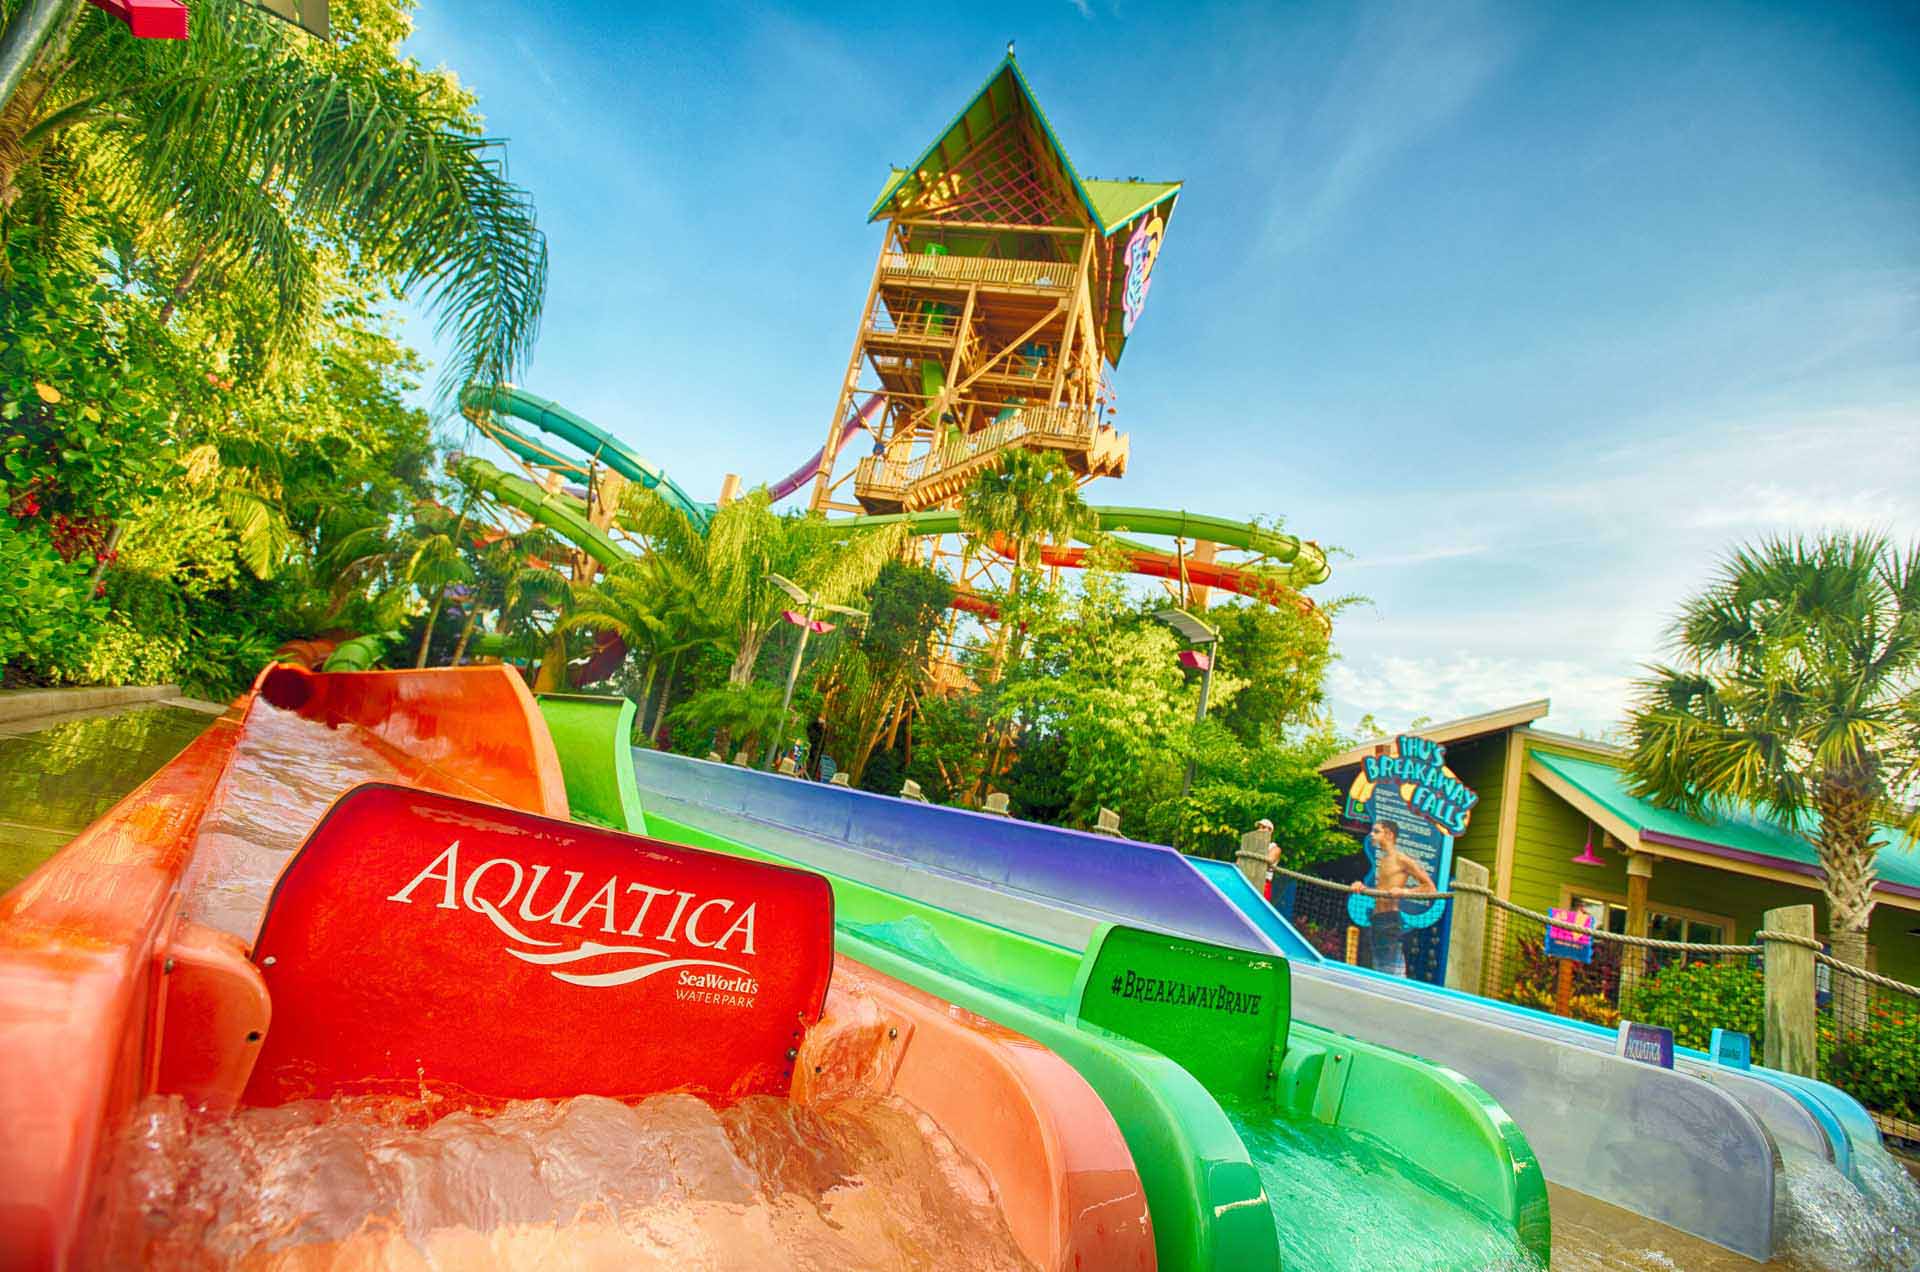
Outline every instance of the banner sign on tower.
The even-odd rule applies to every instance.
[[[1123,306],[1123,335],[1130,336],[1143,310],[1150,286],[1152,270],[1160,248],[1164,232],[1164,222],[1159,213],[1141,220],[1122,251],[1126,270],[1122,300]]]

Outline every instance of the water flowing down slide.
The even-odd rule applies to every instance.
[[[1920,1256],[1920,1187],[1887,1150],[1869,1113],[1855,1099],[1827,1083],[1758,1066],[1743,1071],[1715,1063],[1706,1053],[1677,1045],[1674,1064],[1679,1072],[1721,1089],[1745,1106],[1764,1127],[1780,1151],[1786,1204],[1796,1212],[1775,1225],[1788,1231],[1794,1255],[1831,1266],[1907,1266]],[[1617,1046],[1617,1030],[1327,959],[1229,862],[1193,859],[1192,863],[1237,908],[1335,1000],[1345,990],[1360,990],[1424,1009],[1444,1011],[1609,1056]]]
[[[1227,946],[1292,955],[1295,1020],[1426,1057],[1465,1075],[1492,1095],[1527,1135],[1548,1180],[1757,1259],[1774,1253],[1775,1146],[1753,1111],[1725,1090],[1685,1074],[1641,1065],[1571,1043],[1384,994],[1374,987],[1329,978],[1295,946],[1283,949],[1173,849],[1059,829],[637,751],[640,794],[651,817],[657,804],[676,820],[772,846],[785,856],[1058,945],[1078,946],[1107,922],[1130,922]]]
[[[809,860],[829,876],[835,891],[839,950],[1046,1043],[1079,1069],[1115,1114],[1141,1168],[1163,1266],[1375,1268],[1521,1268],[1546,1257],[1550,1237],[1543,1182],[1526,1141],[1487,1095],[1457,1076],[1398,1053],[1303,1025],[1289,1010],[1286,960],[1109,924],[1073,942],[1054,943],[914,898],[909,868],[871,870],[861,850],[766,821],[759,796],[847,792],[720,765],[640,751],[634,801],[622,810],[661,838],[773,861]],[[561,755],[569,775],[608,763],[599,747],[572,747],[562,734]],[[722,811],[714,791],[745,782],[743,803]],[[828,823],[843,822],[825,803],[817,808]]]
[[[1125,1139],[1093,1090],[1066,1061],[1032,1040],[832,951],[832,893],[818,875],[657,843],[567,816],[601,807],[597,790],[570,791],[546,723],[518,676],[502,667],[324,674],[277,665],[222,720],[0,901],[0,1161],[0,1246],[6,1266],[223,1264],[270,1251],[320,1264],[469,1263],[482,1252],[531,1265],[656,1250],[661,1231],[676,1231],[687,1263],[774,1266],[798,1250],[846,1267],[900,1262],[904,1251],[940,1249],[977,1268],[1154,1267],[1153,1221]]]

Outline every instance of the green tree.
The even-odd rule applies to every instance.
[[[524,362],[536,335],[548,259],[528,195],[506,178],[495,145],[480,134],[472,99],[452,81],[397,55],[411,6],[389,0],[336,0],[336,42],[311,40],[240,0],[202,0],[194,6],[192,39],[181,42],[130,39],[122,22],[77,0],[20,0],[0,34],[0,95],[16,84],[0,112],[0,205],[31,195],[43,221],[55,225],[83,198],[113,210],[122,226],[120,266],[162,295],[161,323],[210,276],[246,273],[266,286],[268,326],[280,337],[303,336],[321,307],[328,247],[348,245],[356,262],[405,288],[424,291],[439,314],[438,334],[453,347],[442,389],[505,380]]]
[[[904,539],[905,527],[850,531],[816,516],[774,513],[765,489],[755,490],[715,512],[704,534],[652,492],[631,486],[624,499],[623,516],[648,538],[650,552],[660,554],[680,567],[718,623],[724,627],[733,656],[727,682],[741,688],[751,683],[763,648],[792,600],[769,580],[769,574],[780,573],[825,603],[845,604],[867,588]]]
[[[829,727],[827,745],[852,782],[858,783],[880,738],[895,732],[910,715],[926,680],[933,637],[953,591],[950,581],[926,567],[889,560],[879,572],[864,602],[870,616],[853,637],[840,641],[832,657],[824,662],[815,682],[822,694]],[[977,731],[971,739],[978,749]]]
[[[959,512],[961,528],[989,551],[1003,552],[1011,558],[1011,576],[1006,601],[1016,610],[1026,601],[1043,542],[1092,534],[1097,521],[1081,496],[1074,474],[1057,452],[1049,450],[1016,450],[1007,455],[1000,465],[979,475],[962,495]],[[1002,620],[1014,624],[1008,656],[1018,661],[1024,640],[1017,614],[1003,612]],[[996,673],[1002,662],[996,653]]]
[[[1920,832],[1920,814],[1910,802],[1920,779],[1920,548],[1901,551],[1880,535],[1828,533],[1812,537],[1775,537],[1733,552],[1708,587],[1685,603],[1670,630],[1677,663],[1651,665],[1630,714],[1632,790],[1663,805],[1702,815],[1729,804],[1755,806],[1809,837],[1821,860],[1834,956],[1864,966],[1881,823],[1909,845]]]

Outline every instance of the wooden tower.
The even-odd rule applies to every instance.
[[[1180,183],[1086,179],[1077,174],[1010,52],[977,94],[909,169],[894,169],[869,215],[887,226],[811,493],[811,510],[881,513],[950,507],[973,478],[1019,448],[1057,449],[1083,481],[1125,473],[1129,439],[1113,427],[1114,403],[1107,368],[1116,366],[1145,300],[1160,244],[1181,188]]]

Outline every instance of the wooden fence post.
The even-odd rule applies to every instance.
[[[1767,1067],[1811,1078],[1817,1076],[1815,969],[1814,951],[1809,947],[1787,941],[1769,940],[1764,941],[1764,1062]],[[1814,908],[1810,905],[1795,905],[1764,912],[1761,931],[1801,936],[1811,940],[1814,934]]]
[[[1482,991],[1488,909],[1487,897],[1482,893],[1456,891],[1450,903],[1453,907],[1447,961],[1446,984],[1448,988],[1477,995]],[[1488,868],[1476,862],[1455,858],[1452,871],[1454,882],[1488,887],[1490,876]]]
[[[1236,866],[1249,883],[1258,891],[1264,891],[1268,867],[1267,853],[1272,840],[1272,832],[1263,827],[1245,833],[1241,837],[1235,860]]]

